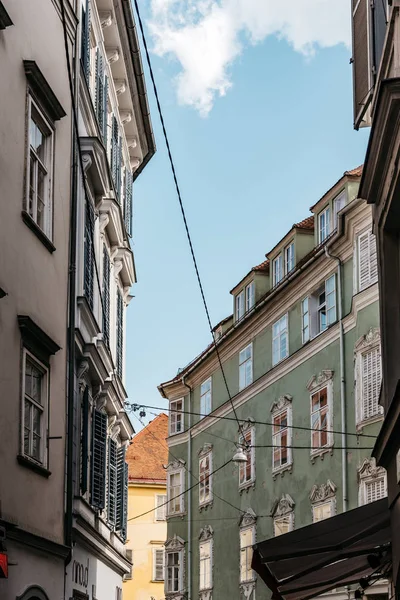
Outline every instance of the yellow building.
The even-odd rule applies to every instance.
[[[164,600],[164,545],[167,533],[166,514],[166,482],[166,473],[163,467],[168,461],[168,451],[165,439],[168,434],[168,417],[164,414],[160,414],[135,436],[127,452],[127,460],[129,467],[128,512],[127,548],[132,552],[132,577],[124,582],[123,593],[124,600]],[[148,513],[136,518],[143,513]]]

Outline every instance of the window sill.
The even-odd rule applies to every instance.
[[[210,507],[212,507],[213,503],[213,499],[211,499],[207,501],[202,503],[199,503],[199,511],[202,512],[202,510],[206,510]]]
[[[57,249],[52,242],[40,228],[28,213],[28,212],[22,209],[21,213],[23,221],[36,236],[40,240],[50,253],[52,253]]]
[[[325,447],[322,449],[312,452],[311,453],[310,458],[312,463],[314,463],[315,459],[321,456],[321,460],[323,460],[325,454],[329,453],[333,454],[333,449],[334,451],[333,445],[328,445],[330,446]]]
[[[356,431],[360,433],[362,433],[363,429],[368,426],[378,422],[383,421],[385,415],[381,414],[377,414],[372,417],[370,417],[361,421],[356,424]]]
[[[248,492],[250,488],[255,488],[255,482],[256,484],[255,478],[254,480],[247,482],[243,484],[239,485],[239,492],[242,493],[243,491],[247,491]]]
[[[17,455],[17,460],[19,464],[32,470],[46,478],[47,478],[51,475],[51,471],[50,471],[46,468],[45,467],[22,455]]]
[[[273,469],[272,474],[273,478],[275,479],[278,475],[283,475],[287,471],[292,472],[293,463],[288,463],[290,464],[287,464],[275,469]]]
[[[152,578],[151,583],[164,583],[164,579],[153,579]]]
[[[183,519],[186,514],[186,512],[182,512],[178,513],[168,514],[166,517],[166,521],[168,521],[173,518],[181,518]]]

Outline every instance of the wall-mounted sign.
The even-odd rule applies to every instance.
[[[89,580],[89,559],[88,557],[86,565],[76,560],[73,561],[72,570],[72,577],[73,583],[85,588],[89,587],[88,586]]]

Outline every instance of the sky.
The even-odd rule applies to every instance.
[[[233,312],[233,299],[229,292],[254,266],[265,260],[265,256],[293,225],[310,214],[309,209],[345,172],[363,163],[370,130],[353,131],[350,25],[350,0],[208,0],[143,0],[139,2],[164,117],[194,247],[213,325]],[[126,386],[130,403],[167,407],[156,386],[172,378],[210,343],[211,338],[191,258],[148,72],[145,67],[148,94],[157,147],[157,151],[134,185],[133,247],[137,277],[127,315]],[[135,416],[131,419],[136,430],[141,427]],[[145,423],[154,417],[147,412]]]

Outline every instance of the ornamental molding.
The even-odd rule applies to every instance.
[[[185,465],[186,463],[187,462],[182,459],[179,459],[172,461],[165,466],[167,467],[165,467],[167,471],[181,470]]]
[[[255,595],[256,581],[254,580],[252,581],[240,584],[241,599],[242,597],[243,599],[244,600],[251,600],[251,599],[255,600]]]
[[[280,411],[292,405],[292,396],[288,394],[286,394],[281,396],[277,400],[272,403],[270,411],[272,413]]]
[[[185,544],[184,540],[175,534],[174,535],[174,536],[166,541],[164,545],[166,550],[166,552],[173,551],[179,551],[184,550]]]
[[[108,432],[109,431],[110,438],[114,441],[116,441],[120,433],[121,429],[121,421],[122,420],[118,419],[115,415],[109,418]]]
[[[109,223],[110,219],[110,217],[108,213],[104,212],[100,212],[99,221],[99,231],[100,235],[103,235],[106,228]]]
[[[284,516],[293,512],[294,511],[295,503],[289,494],[283,494],[280,500],[276,500],[273,505],[271,512],[271,517],[277,517]]]
[[[86,380],[85,376],[86,374],[89,370],[89,362],[86,360],[82,360],[79,365],[77,377],[80,391],[84,391],[83,390],[86,386]]]
[[[199,450],[198,452],[198,456],[201,457],[206,455],[212,452],[213,446],[213,445],[209,443],[205,443]]]
[[[334,370],[324,370],[317,375],[314,375],[308,382],[306,387],[310,392],[315,390],[320,387],[332,380],[334,374]]]
[[[107,392],[100,384],[96,392],[93,396],[93,402],[96,409],[101,411],[105,409],[107,402],[108,397]]]
[[[90,154],[88,153],[83,153],[82,156],[83,169],[85,173],[86,173],[91,166],[92,164],[92,158]]]
[[[316,485],[313,486],[310,493],[310,502],[315,503],[322,502],[328,499],[335,497],[337,487],[332,481],[328,479],[326,484]]]
[[[368,350],[379,344],[380,346],[381,339],[380,332],[380,328],[370,328],[368,332],[363,336],[358,339],[355,345],[354,351],[356,355],[361,352]]]
[[[213,538],[213,533],[214,533],[212,528],[210,525],[206,525],[200,530],[199,537],[199,541],[207,541]]]
[[[128,123],[132,120],[132,111],[130,110],[120,110],[120,112],[119,112],[122,124],[124,125]]]
[[[173,593],[165,593],[165,596],[166,600],[186,600],[187,596],[185,592],[175,592]]]
[[[120,55],[120,51],[118,47],[107,47],[106,50],[107,59],[110,64],[114,63],[114,62],[118,61]]]
[[[366,479],[372,478],[376,478],[384,476],[387,473],[383,467],[377,467],[374,457],[370,459],[366,458],[363,462],[361,466],[358,470],[358,477],[360,481]]]
[[[127,141],[128,148],[133,148],[137,147],[137,138],[134,136],[127,136],[126,139],[126,143]]]
[[[137,169],[141,163],[141,162],[140,158],[136,157],[130,157],[130,164],[131,168],[133,171]]]
[[[126,80],[124,79],[114,79],[114,85],[116,92],[117,96],[121,95],[122,94],[126,91]]]
[[[113,19],[112,11],[108,10],[110,11],[99,11],[99,16],[102,29],[104,29],[112,25]]]
[[[248,430],[253,428],[254,426],[255,420],[251,417],[249,417],[246,421],[242,423],[239,429],[239,433],[245,432]]]
[[[239,524],[240,528],[245,528],[256,524],[257,519],[257,515],[255,513],[251,508],[247,508],[244,514],[240,517]]]

